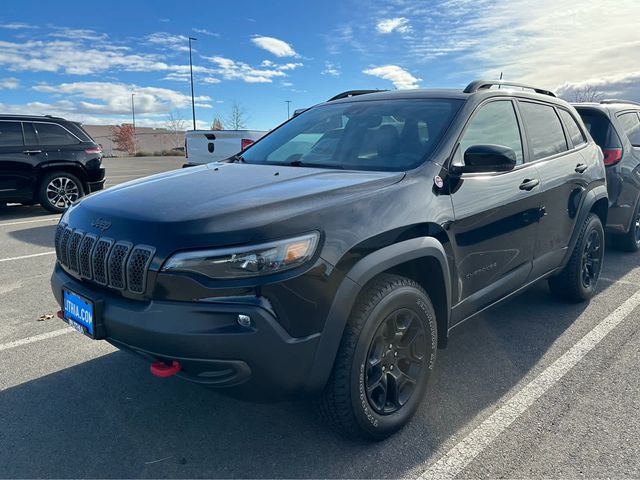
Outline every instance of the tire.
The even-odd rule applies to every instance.
[[[324,420],[346,437],[363,440],[383,440],[399,430],[408,422],[418,408],[426,390],[428,379],[435,362],[437,346],[437,332],[435,312],[428,295],[415,281],[395,275],[383,274],[369,284],[359,297],[353,309],[343,336],[330,378],[318,402],[318,409]]]
[[[579,237],[567,265],[559,275],[549,279],[549,285],[553,294],[564,299],[575,302],[587,301],[594,296],[603,263],[605,242],[604,230],[600,218],[591,212],[582,225]]]
[[[633,216],[629,231],[625,234],[615,236],[614,241],[614,245],[620,250],[633,253],[640,250],[640,201]]]
[[[56,171],[58,172],[52,172],[44,176],[41,180],[38,189],[38,200],[42,207],[51,212],[56,213],[62,213],[75,201],[85,195],[82,183],[76,176],[66,172]]]

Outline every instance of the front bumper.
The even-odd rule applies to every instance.
[[[238,297],[207,301],[180,302],[176,301],[142,301],[130,300],[74,279],[56,265],[51,281],[52,289],[57,302],[62,305],[62,288],[68,288],[96,303],[96,337],[151,361],[179,361],[183,368],[177,375],[187,380],[220,388],[232,388],[235,394],[248,397],[255,401],[270,400],[304,393],[320,337],[320,333],[301,338],[290,337],[277,321],[273,312],[257,297]],[[238,314],[250,315],[252,327],[241,327],[236,320]]]

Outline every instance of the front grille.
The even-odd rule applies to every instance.
[[[80,230],[72,228],[63,224],[59,224],[56,231],[55,240],[55,248],[58,260],[69,272],[83,278],[103,286],[122,291],[126,290],[136,294],[143,294],[146,289],[148,271],[156,249],[146,245],[134,245],[130,242],[87,234]]]

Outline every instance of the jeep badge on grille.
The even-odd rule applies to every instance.
[[[99,217],[92,221],[92,226],[102,231],[103,232],[107,230],[112,226],[111,222],[103,218]]]

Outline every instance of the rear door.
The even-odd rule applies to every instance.
[[[527,100],[519,100],[518,104],[529,140],[529,156],[539,170],[543,188],[543,205],[544,215],[540,220],[540,228],[535,247],[533,276],[537,277],[546,273],[560,265],[564,257],[574,229],[577,216],[588,182],[590,165],[579,151],[587,146],[586,137],[578,125],[575,133],[573,114],[565,110],[561,111],[551,104]],[[572,122],[571,128],[575,136],[576,146],[565,132],[560,115],[566,116],[567,122]]]
[[[456,254],[459,288],[452,314],[453,322],[458,322],[525,284],[531,272],[535,239],[537,234],[541,203],[541,191],[539,175],[535,166],[526,162],[526,147],[514,104],[511,100],[499,100],[486,103],[477,108],[466,127],[454,156],[454,163],[462,165],[465,150],[473,145],[490,144],[507,146],[516,152],[517,166],[513,171],[489,173],[463,173],[452,189],[451,196],[455,218],[450,228],[453,235],[453,246]]]
[[[42,122],[33,122],[33,127],[38,144],[38,148],[47,154],[48,161],[73,161],[77,160],[79,155],[84,151],[85,147],[79,137],[66,128],[56,123]]]
[[[30,191],[32,175],[32,159],[25,146],[21,121],[0,121],[0,199],[18,200],[20,198],[30,196]]]

